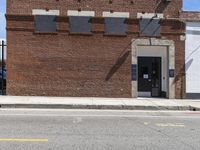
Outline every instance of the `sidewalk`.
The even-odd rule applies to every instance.
[[[86,97],[88,98],[68,97],[32,97],[26,96],[28,97],[22,96],[0,96],[0,107],[3,108],[39,108],[46,109],[44,108],[55,109],[108,109],[129,110],[183,110],[200,111],[200,100],[173,100],[164,99],[142,98],[137,99],[129,98],[94,98]]]

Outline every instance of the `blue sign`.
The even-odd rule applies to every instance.
[[[132,64],[132,81],[137,81],[137,65],[136,64]]]
[[[174,69],[170,69],[169,72],[169,76],[170,78],[174,78],[175,76],[175,70]]]

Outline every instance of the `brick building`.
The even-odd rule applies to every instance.
[[[180,19],[180,14],[182,6],[182,0],[47,0],[7,0],[7,46],[8,50],[7,69],[7,95],[16,95],[78,96],[111,97],[137,97],[139,96],[177,98],[181,98],[185,97],[185,77],[184,73],[185,53],[185,43],[184,39],[185,31],[185,25]]]

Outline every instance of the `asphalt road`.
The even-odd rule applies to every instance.
[[[200,150],[200,112],[170,112],[164,111],[160,112],[156,111],[108,111],[104,110],[99,111],[89,110],[48,110],[0,109],[0,150]]]

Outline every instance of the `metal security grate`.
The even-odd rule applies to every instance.
[[[139,21],[140,27],[140,36],[160,36],[160,29],[161,31],[160,24],[160,19],[140,19],[140,23]]]
[[[35,30],[36,32],[49,33],[56,32],[56,16],[46,15],[36,15],[35,18]]]
[[[92,24],[91,21],[91,17],[81,16],[70,16],[70,33],[91,33]]]
[[[127,24],[125,24],[125,18],[105,18],[105,32],[109,34],[116,34],[125,35],[126,33],[127,28]]]

